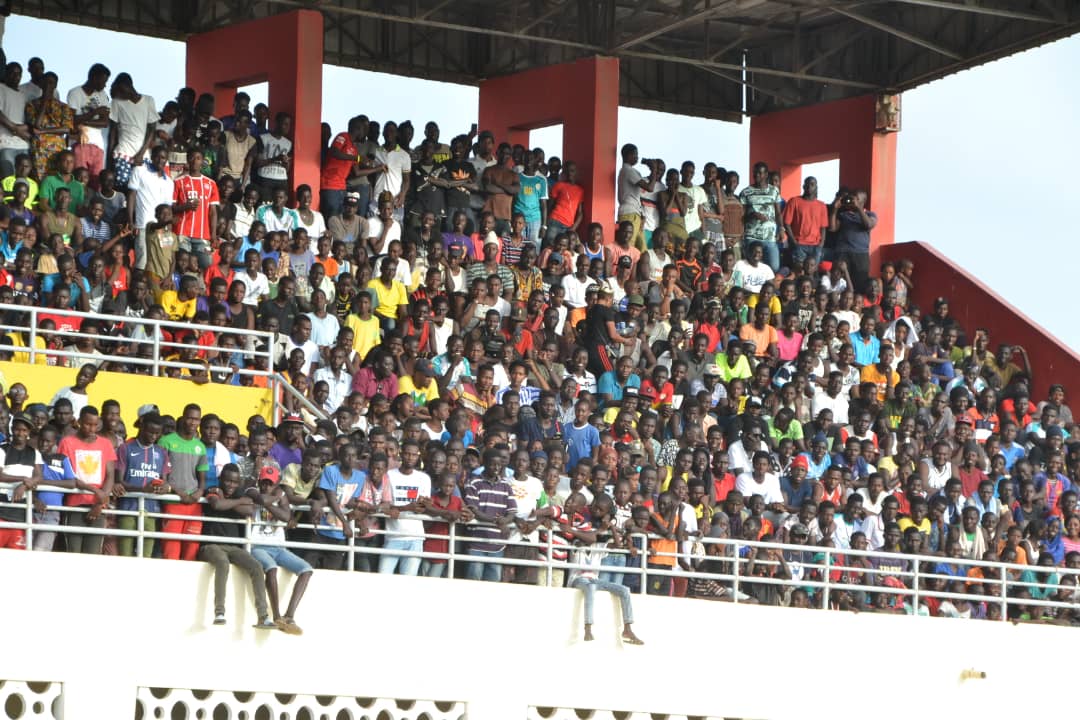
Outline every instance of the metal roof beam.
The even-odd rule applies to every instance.
[[[893,26],[889,24],[847,9],[836,7],[831,7],[833,12],[904,40],[955,60],[963,60],[963,56],[951,50],[926,39],[917,36],[905,30]]]
[[[656,37],[679,29],[685,26],[700,22],[711,16],[726,10],[734,4],[734,0],[729,0],[712,7],[706,1],[705,8],[695,10],[672,21],[654,28],[632,37],[610,48],[610,52],[617,53]]]
[[[739,64],[716,62],[694,58],[656,53],[643,52],[630,50],[618,54],[623,57],[641,58],[657,62],[669,62],[687,64],[701,68],[710,68],[740,72],[756,73],[775,76],[867,90],[877,90],[880,86],[876,84],[843,78],[831,77],[765,67],[745,66]]]
[[[539,36],[513,31],[438,21],[427,18],[413,17],[384,12],[326,4],[317,6],[320,10],[326,13],[349,15],[393,22],[467,33],[526,40],[601,53],[605,52],[604,48],[592,44],[552,37]],[[301,0],[262,0],[268,4],[296,8],[312,8],[310,4]]]
[[[899,4],[911,5],[978,14],[1050,24],[1060,24],[1056,18],[1031,13],[1004,9],[978,4],[967,3],[962,4],[945,0],[894,0]]]

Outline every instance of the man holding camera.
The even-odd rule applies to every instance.
[[[836,237],[836,260],[845,259],[856,291],[862,293],[866,291],[869,279],[870,261],[870,231],[877,225],[877,215],[865,209],[868,194],[863,190],[850,191],[842,188],[830,206],[829,219],[829,229]]]

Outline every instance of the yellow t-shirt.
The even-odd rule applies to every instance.
[[[425,406],[430,402],[439,398],[437,383],[432,378],[426,388],[417,388],[411,376],[404,376],[399,379],[399,393],[404,394],[409,394],[413,399],[416,405],[421,407]]]
[[[196,312],[197,302],[197,298],[193,298],[189,301],[181,301],[178,296],[178,291],[174,290],[167,290],[163,292],[159,301],[169,319],[174,321],[192,319]]]
[[[346,317],[345,326],[354,332],[353,349],[362,361],[370,351],[374,347],[380,343],[380,328],[378,319],[373,315],[368,320],[364,320],[352,312]]]
[[[397,319],[398,306],[408,304],[408,296],[404,286],[399,280],[392,280],[389,289],[378,279],[374,279],[368,282],[367,289],[375,291],[376,299],[374,312],[384,318]]]
[[[769,302],[770,315],[779,315],[782,311],[782,304],[778,296],[773,295]],[[755,308],[758,303],[760,296],[757,294],[753,294],[747,300],[747,306],[752,309]]]
[[[29,348],[23,338],[21,333],[17,332],[11,332],[7,334],[13,348]],[[15,362],[28,363],[30,358],[29,352],[14,352],[11,359]],[[44,351],[46,347],[45,339],[39,335],[35,337],[34,345],[35,349]],[[45,352],[35,354],[35,364],[42,365],[47,364],[48,359]]]

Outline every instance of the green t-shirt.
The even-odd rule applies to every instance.
[[[75,213],[85,203],[85,190],[84,186],[73,179],[69,182],[65,182],[59,175],[54,174],[46,177],[42,183],[40,189],[40,195],[49,202],[50,206],[55,207],[54,199],[56,191],[60,188],[67,188],[71,194],[71,201],[69,207],[69,212]]]
[[[175,432],[165,436],[160,440],[159,445],[168,452],[171,468],[169,484],[182,495],[196,490],[199,485],[197,472],[207,472],[209,468],[207,458],[206,448],[196,436],[188,441]]]

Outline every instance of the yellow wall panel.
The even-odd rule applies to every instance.
[[[114,399],[120,403],[122,417],[130,435],[134,433],[134,424],[138,407],[148,403],[156,404],[163,414],[179,417],[186,404],[194,402],[200,405],[204,414],[215,413],[225,421],[237,424],[243,434],[249,416],[259,414],[272,423],[272,392],[268,389],[242,387],[212,383],[201,385],[182,379],[160,378],[116,372],[100,372],[88,391],[91,404],[99,408],[104,401]],[[40,402],[48,404],[58,390],[73,384],[77,373],[75,369],[11,362],[0,362],[5,393],[14,382],[22,382],[27,388],[29,396],[28,403]]]

